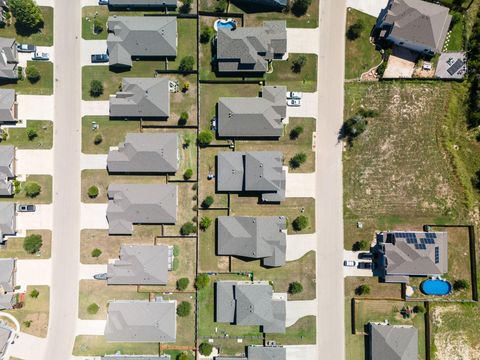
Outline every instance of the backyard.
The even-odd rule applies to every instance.
[[[200,231],[199,238],[199,270],[205,272],[211,271],[214,272],[220,271],[226,273],[229,269],[229,256],[215,256],[216,252],[216,236],[215,232],[216,226],[216,220],[218,216],[227,216],[228,212],[225,210],[201,210],[199,217],[207,217],[212,220],[212,224],[204,231]]]
[[[150,355],[159,354],[159,344],[155,343],[141,343],[137,342],[133,343],[120,342],[122,343],[114,342],[108,342],[104,336],[88,335],[80,335],[75,338],[75,341],[73,351],[73,355],[78,356],[103,356],[106,354],[115,354],[120,353],[124,355]]]

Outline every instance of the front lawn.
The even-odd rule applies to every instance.
[[[286,334],[266,334],[266,341],[274,341],[279,344],[286,345],[297,345],[316,344],[316,317],[312,315],[299,318],[296,323],[286,328]]]
[[[23,247],[25,237],[12,237],[7,239],[5,247],[0,249],[0,257],[3,258],[31,259],[46,259],[50,258],[51,254],[51,240],[52,236],[50,230],[27,230],[26,233],[27,236],[35,234],[41,235],[43,244],[39,251],[35,254],[31,254],[26,252]]]
[[[26,181],[20,182],[20,188],[19,192],[13,195],[13,197],[4,197],[0,198],[0,201],[13,201],[24,204],[26,203],[33,204],[50,204],[52,201],[52,175],[29,175],[26,177]],[[27,196],[25,189],[25,184],[29,182],[35,182],[39,184],[41,188],[40,194],[34,197]]]
[[[11,25],[7,25],[0,29],[0,37],[12,38],[16,38],[17,43],[24,43],[33,44],[39,46],[52,46],[54,42],[53,40],[54,26],[54,10],[52,7],[40,6],[40,9],[44,19],[44,26],[37,31],[32,33],[24,32],[21,30],[17,31],[15,24],[14,18],[12,17],[13,20]]]
[[[27,61],[27,66],[34,65],[39,71],[41,78],[37,82],[32,84],[25,76],[25,74],[22,80],[18,80],[16,83],[12,83],[4,82],[0,83],[0,88],[9,89],[13,89],[17,91],[17,93],[25,95],[53,95],[53,63],[46,61]],[[25,73],[25,69],[23,69],[24,73]]]
[[[3,128],[8,134],[7,140],[2,141],[2,144],[8,145],[12,145],[20,149],[51,149],[53,145],[53,122],[46,120],[27,120],[26,128],[19,128],[15,127],[7,128]],[[29,139],[27,135],[27,129],[33,129],[38,135],[32,139]]]
[[[317,54],[298,54],[290,53],[288,59],[286,60],[273,61],[272,65],[273,67],[273,72],[265,74],[266,85],[282,85],[287,86],[288,91],[294,91],[313,92],[317,91]],[[300,72],[297,73],[293,71],[292,66],[294,61],[298,59],[302,55],[306,57],[306,63],[303,67]]]
[[[137,342],[133,343],[120,342],[122,343],[114,342],[108,342],[104,336],[92,335],[80,335],[75,338],[75,341],[73,351],[73,355],[78,356],[103,356],[106,354],[116,354],[119,352],[124,355],[152,355],[159,354],[159,344],[155,343],[141,343]]]

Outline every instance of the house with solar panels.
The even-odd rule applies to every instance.
[[[377,234],[377,243],[373,250],[376,260],[377,270],[381,279],[386,282],[391,283],[408,283],[411,276],[440,276],[444,274],[448,271],[448,236],[446,232],[417,232],[413,231],[407,232],[394,231],[390,232],[382,232]]]

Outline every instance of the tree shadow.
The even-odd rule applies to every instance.
[[[15,24],[14,24],[17,35],[23,36],[24,37],[28,37],[41,32],[44,26],[44,22],[43,21],[35,27],[34,28],[30,28],[16,22]]]

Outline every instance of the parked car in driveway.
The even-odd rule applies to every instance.
[[[350,260],[345,260],[343,263],[344,266],[349,267],[355,267],[356,265],[356,261]]]
[[[109,1],[107,0],[99,0],[98,3],[100,5],[108,5],[109,3]]]
[[[32,204],[21,204],[17,205],[17,211],[20,212],[35,212],[36,210],[36,206]]]
[[[98,273],[100,274],[95,274],[94,277],[94,279],[99,280],[107,280],[107,273]]]
[[[359,262],[358,264],[358,268],[361,269],[372,269],[372,263],[370,262]]]
[[[288,92],[286,93],[287,99],[298,99],[298,100],[302,99],[303,93],[301,92]]]
[[[49,54],[47,53],[42,53],[34,52],[36,53],[32,56],[32,60],[37,60],[48,61],[49,59]]]
[[[36,52],[36,46],[32,44],[17,44],[17,51],[20,52],[28,53],[31,52]]]
[[[301,100],[297,99],[287,99],[287,106],[297,107],[301,106]]]
[[[108,54],[92,54],[91,57],[91,62],[94,63],[104,63],[109,61],[109,57]]]
[[[362,252],[358,254],[358,258],[361,259],[371,259],[373,258],[373,254],[369,252]]]

